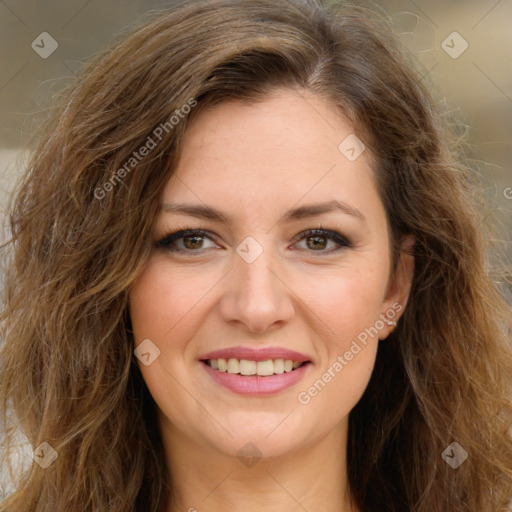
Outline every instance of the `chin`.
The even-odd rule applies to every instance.
[[[294,421],[290,421],[293,414],[283,421],[287,414],[261,413],[254,415],[241,414],[232,413],[229,422],[223,424],[227,432],[220,427],[214,432],[210,429],[203,435],[212,447],[228,456],[241,458],[254,456],[267,458],[283,456],[308,445],[306,436],[308,432],[304,425],[297,422],[299,415]]]

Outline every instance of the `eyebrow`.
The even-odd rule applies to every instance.
[[[288,222],[298,220],[336,211],[358,218],[363,221],[366,220],[364,215],[356,208],[344,202],[337,200],[331,200],[331,201],[301,206],[288,211],[280,218],[284,222]],[[207,205],[201,204],[191,204],[176,202],[165,202],[160,205],[160,211],[172,213],[179,213],[228,225],[232,224],[232,219],[227,215],[219,210]]]

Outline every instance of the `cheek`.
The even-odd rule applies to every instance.
[[[344,350],[349,341],[367,328],[373,327],[382,312],[382,305],[386,292],[387,276],[385,262],[378,264],[348,265],[321,275],[317,274],[312,280],[302,277],[296,279],[294,290],[301,299],[320,321],[317,325],[321,325],[327,339],[332,340],[326,346],[331,350]]]
[[[147,337],[163,340],[170,336],[174,329],[180,329],[180,339],[184,337],[182,330],[194,316],[194,310],[200,303],[201,299],[212,286],[204,279],[194,279],[191,271],[183,272],[175,269],[171,271],[158,255],[149,260],[144,270],[134,285],[130,293],[130,315],[136,343]]]
[[[156,254],[147,263],[143,271],[130,291],[130,315],[135,343],[135,347],[148,338],[158,346],[161,355],[147,367],[139,361],[138,365],[144,380],[159,408],[174,425],[181,425],[183,431],[190,427],[185,420],[188,416],[182,412],[193,410],[189,393],[183,393],[183,387],[191,389],[190,375],[188,374],[189,364],[192,360],[189,356],[189,341],[201,326],[201,300],[212,286],[208,286],[202,279],[193,279],[194,271],[183,271],[167,264],[162,256]]]
[[[298,391],[297,398],[305,418],[322,417],[323,424],[330,428],[346,417],[361,398],[370,380],[374,366],[379,342],[378,331],[375,326],[379,318],[381,301],[380,290],[367,281],[364,286],[355,279],[341,279],[331,281],[326,303],[322,302],[315,312],[321,320],[317,325],[316,334],[321,336],[321,342],[317,344],[320,363],[309,381],[305,381]]]
[[[305,383],[298,398],[299,402],[304,405],[311,404],[310,412],[326,415],[333,421],[349,412],[359,400],[367,386],[373,370],[379,341],[379,331],[383,326],[380,315],[387,282],[387,276],[382,266],[350,266],[330,275],[329,279],[321,280],[314,288],[308,287],[310,294],[301,296],[308,297],[308,306],[318,319],[314,331],[321,338],[321,342],[316,345],[319,351],[320,366],[316,371],[313,381]]]
[[[378,282],[367,279],[364,283],[355,279],[348,278],[331,281],[327,303],[320,310],[326,323],[341,340],[357,335],[360,331],[373,325],[378,318],[382,304],[383,286]]]

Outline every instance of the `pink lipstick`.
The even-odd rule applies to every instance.
[[[302,353],[279,347],[271,347],[254,349],[247,347],[233,347],[210,352],[199,357],[204,369],[215,382],[235,393],[247,396],[265,396],[282,392],[297,383],[305,374],[311,364],[310,358]]]

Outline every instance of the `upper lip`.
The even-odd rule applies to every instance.
[[[225,358],[226,359],[232,358],[237,359],[242,359],[256,361],[263,361],[273,359],[278,359],[291,360],[295,362],[303,362],[310,361],[309,357],[299,352],[279,347],[254,348],[238,346],[213,351],[199,357],[200,360]]]

